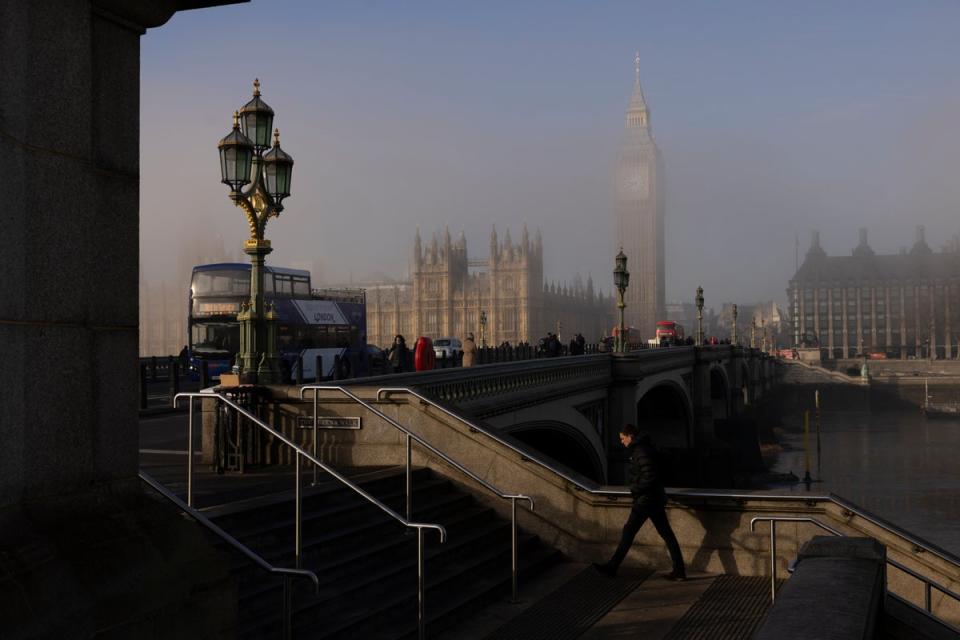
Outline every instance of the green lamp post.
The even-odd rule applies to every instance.
[[[703,321],[703,309],[704,303],[703,290],[702,286],[697,287],[695,301],[697,309],[698,325],[696,342],[698,346],[702,346],[704,342]]]
[[[243,383],[276,383],[282,380],[277,349],[277,317],[270,303],[265,303],[263,292],[263,269],[265,258],[272,250],[270,241],[264,237],[266,224],[271,217],[278,217],[283,210],[282,202],[290,193],[293,158],[280,148],[278,130],[272,129],[274,112],[261,98],[259,79],[254,81],[253,98],[234,115],[233,130],[219,142],[222,182],[230,187],[229,197],[244,211],[251,236],[244,242],[244,250],[251,258],[250,299],[242,304],[238,318],[241,328],[238,365]],[[271,130],[273,134],[272,147],[270,141]]]
[[[615,259],[615,268],[613,272],[614,279],[614,283],[618,293],[618,297],[617,306],[619,310],[619,327],[618,338],[616,344],[616,351],[623,354],[626,350],[624,315],[625,301],[624,301],[626,289],[628,288],[630,275],[627,269],[627,256],[623,253],[622,246]]]

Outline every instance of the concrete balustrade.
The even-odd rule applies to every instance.
[[[617,492],[624,487],[601,487],[568,471],[568,479],[533,462],[501,442],[473,429],[470,424],[400,393],[389,401],[376,403],[377,387],[353,387],[352,391],[447,454],[486,481],[506,491],[533,495],[537,510],[520,509],[519,526],[534,533],[575,560],[585,562],[605,560],[615,546],[631,505],[628,495],[597,495],[582,487]],[[769,523],[761,523],[751,532],[750,520],[758,515],[810,516],[847,535],[875,538],[886,547],[889,558],[953,591],[960,590],[958,560],[830,496],[802,495],[778,495],[774,492],[717,493],[713,495],[707,490],[671,489],[668,515],[691,570],[758,576],[770,576]],[[336,391],[321,391],[319,405],[322,416],[360,417],[362,427],[358,430],[322,429],[318,435],[318,456],[334,466],[402,465],[405,461],[405,438],[400,431]],[[298,389],[290,388],[269,405],[270,420],[309,449],[311,441],[310,429],[296,429],[297,417],[312,414],[312,396],[301,402]],[[824,532],[812,523],[777,523],[777,577],[787,578],[787,565],[796,558],[803,543]],[[430,467],[472,491],[477,499],[508,517],[509,503],[489,494],[465,476],[414,445],[413,465]],[[652,525],[643,527],[627,561],[668,570],[669,558]],[[923,609],[924,583],[891,566],[887,570],[889,590]],[[933,589],[930,608],[938,617],[960,625],[960,604]]]

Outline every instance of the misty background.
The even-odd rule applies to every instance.
[[[296,160],[286,211],[266,227],[274,248],[268,263],[317,270],[322,281],[341,283],[407,275],[416,226],[427,241],[433,231],[465,232],[471,258],[486,257],[491,224],[519,239],[523,222],[543,233],[545,277],[568,282],[578,273],[611,290],[614,248],[613,172],[633,83],[633,52],[640,51],[642,85],[651,114],[652,132],[663,154],[666,180],[666,298],[689,301],[702,284],[709,308],[727,301],[785,300],[798,233],[801,263],[814,227],[829,255],[847,255],[857,243],[857,227],[869,227],[871,247],[880,255],[912,244],[914,225],[925,224],[928,243],[937,251],[960,229],[960,72],[960,3],[948,2],[771,3],[523,2],[449,3],[255,1],[249,4],[182,13],[142,38],[141,153],[141,277],[146,280],[174,279],[180,258],[222,246],[237,260],[248,228],[220,181],[216,142],[230,131],[232,112],[250,99],[254,77],[260,77],[264,100],[275,110],[283,148]]]

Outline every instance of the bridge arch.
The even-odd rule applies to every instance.
[[[691,398],[683,381],[667,377],[658,379],[641,381],[637,387],[635,400],[636,412],[636,424],[642,430],[649,432],[656,446],[664,448],[690,448],[693,444],[693,406]]]
[[[714,421],[726,419],[730,417],[730,385],[729,378],[725,369],[721,366],[712,366],[710,369],[710,396],[712,413]]]
[[[509,434],[514,438],[558,462],[571,470],[576,472],[599,483],[605,483],[604,466],[596,447],[585,434],[578,429],[563,422],[551,420],[536,420],[502,428],[502,431]]]

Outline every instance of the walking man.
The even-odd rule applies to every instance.
[[[650,442],[649,435],[640,436],[636,427],[626,423],[619,433],[622,444],[628,449],[630,455],[629,478],[629,486],[633,500],[630,514],[624,526],[620,542],[611,559],[605,564],[594,563],[594,567],[603,574],[613,578],[644,522],[649,518],[664,541],[671,558],[673,567],[672,571],[664,576],[668,580],[681,581],[686,579],[684,563],[679,545],[665,513],[666,496],[661,473],[657,466],[656,453]]]

